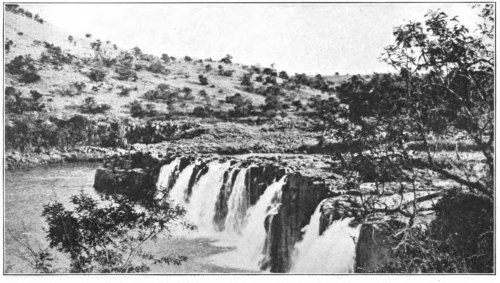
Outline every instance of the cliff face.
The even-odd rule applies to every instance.
[[[301,229],[309,223],[311,216],[320,202],[327,196],[328,189],[324,182],[303,176],[299,173],[289,174],[285,184],[282,188],[282,200],[277,213],[269,215],[266,221],[268,223],[266,245],[267,252],[262,266],[266,268],[269,267],[271,272],[288,272],[291,267],[291,257],[295,244],[302,239]]]

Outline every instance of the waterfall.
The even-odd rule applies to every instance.
[[[250,269],[256,271],[260,271],[259,262],[263,259],[264,245],[266,238],[266,232],[264,223],[267,215],[275,213],[281,202],[281,191],[286,179],[285,175],[278,181],[273,183],[266,188],[265,192],[261,195],[256,204],[248,209],[245,217],[246,219],[244,227],[240,227],[241,236],[233,237],[231,242],[226,236],[224,240],[230,241],[232,246],[236,246],[234,250],[230,252],[216,255],[211,257],[212,262],[216,262],[217,264],[235,268]]]
[[[353,228],[348,225],[353,218],[347,218],[333,222],[322,235],[319,235],[320,221],[321,214],[320,209],[322,204],[319,204],[312,216],[309,224],[303,230],[305,233],[302,241],[295,245],[296,252],[293,258],[292,273],[354,273],[356,240],[359,234],[359,228]]]
[[[197,225],[200,233],[211,235],[215,232],[213,220],[215,213],[215,205],[224,180],[224,173],[230,166],[230,162],[221,163],[217,162],[211,162],[209,166],[208,172],[200,178],[198,182],[194,185],[190,201],[186,206],[187,214],[187,220],[196,225]]]
[[[156,186],[158,190],[163,189],[168,189],[170,185],[170,184],[175,180],[172,178],[180,163],[180,160],[181,159],[177,158],[169,164],[165,165],[161,167],[160,172]]]
[[[248,197],[246,179],[246,175],[249,169],[248,167],[241,169],[232,185],[232,190],[230,196],[228,200],[228,213],[225,220],[225,232],[232,234],[239,234],[241,230],[244,225],[245,217],[248,207],[249,202]],[[230,178],[228,182],[230,182]]]
[[[180,173],[174,185],[169,194],[170,200],[171,198],[174,202],[183,206],[186,206],[187,202],[186,190],[187,190],[189,182],[194,170],[195,164],[190,164]]]

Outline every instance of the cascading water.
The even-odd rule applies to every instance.
[[[174,202],[183,206],[186,206],[187,202],[186,193],[186,191],[188,187],[189,181],[193,173],[194,168],[196,164],[190,164],[180,173],[174,185],[169,194],[169,198],[173,200]]]
[[[198,230],[192,232],[178,231],[174,234],[179,237],[187,237],[192,241],[203,239],[210,241],[210,246],[222,248],[223,252],[204,258],[212,264],[249,271],[260,272],[261,264],[267,267],[267,257],[270,252],[268,238],[273,232],[266,230],[265,221],[272,223],[273,217],[280,211],[282,188],[286,181],[286,176],[268,186],[255,205],[250,206],[249,193],[248,188],[250,179],[248,175],[249,167],[240,169],[238,164],[231,166],[230,162],[221,163],[216,160],[208,164],[208,171],[199,178],[192,188],[189,200],[187,196],[188,188],[195,172],[196,164],[190,164],[182,172],[177,173],[180,161],[176,159],[170,164],[162,167],[157,188],[171,188],[169,196],[175,203],[185,206],[187,212],[186,220],[192,224],[198,226]],[[309,225],[305,227],[303,240],[295,245],[295,251],[292,256],[292,266],[290,272],[297,273],[345,273],[354,271],[355,257],[355,240],[359,233],[358,228],[349,227],[350,219],[336,220],[323,234],[319,235],[321,203],[312,216]],[[221,201],[227,202],[221,206]],[[235,178],[236,170],[239,170]]]
[[[213,221],[215,213],[215,205],[224,180],[224,173],[230,166],[230,162],[221,163],[217,162],[212,162],[209,166],[208,172],[200,178],[198,182],[194,185],[189,203],[185,206],[187,211],[187,219],[192,223],[198,226],[199,231],[201,234],[212,235],[215,233],[214,225]]]
[[[157,183],[156,185],[157,189],[168,189],[169,186],[173,180],[174,174],[178,167],[180,163],[180,160],[181,159],[177,158],[169,164],[165,165],[161,167],[160,172]]]
[[[228,213],[225,220],[225,232],[231,234],[239,234],[241,230],[244,225],[245,217],[248,207],[249,202],[248,198],[248,194],[246,188],[246,175],[249,168],[241,169],[232,185],[232,191],[230,196],[228,200]]]
[[[322,202],[311,217],[310,224],[303,229],[305,233],[302,241],[296,244],[296,252],[293,258],[293,264],[290,272],[295,273],[352,273],[354,270],[356,241],[359,234],[359,228],[353,228],[349,226],[352,218],[347,218],[340,220],[334,221],[328,229],[321,235],[319,235],[320,221]]]
[[[236,248],[228,253],[216,255],[212,257],[212,261],[218,264],[236,268],[241,268],[250,269],[256,271],[260,271],[259,261],[263,259],[264,245],[266,238],[266,233],[264,223],[267,215],[274,213],[279,206],[281,201],[281,191],[287,176],[283,176],[279,181],[275,182],[266,188],[265,192],[261,195],[256,204],[248,209],[245,218],[246,218],[245,225],[241,231],[241,236],[233,239],[232,244]]]

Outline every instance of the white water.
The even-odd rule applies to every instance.
[[[248,172],[248,168],[241,169],[232,185],[232,191],[230,196],[228,200],[228,213],[226,217],[225,224],[225,232],[235,235],[241,233],[241,230],[245,223],[244,223],[249,201],[246,188],[246,173]],[[230,175],[231,177],[233,172],[232,171]],[[228,183],[231,179],[230,177]]]
[[[213,162],[208,165],[209,168],[207,173],[203,175],[193,187],[190,200],[186,207],[187,213],[186,217],[188,221],[198,226],[198,232],[203,235],[210,236],[216,233],[213,221],[215,214],[215,205],[223,183],[224,172],[230,167],[230,162],[223,163]]]
[[[320,236],[319,234],[320,214],[321,203],[311,218],[310,224],[304,228],[305,232],[303,240],[296,244],[296,252],[293,259],[293,264],[290,273],[350,273],[354,272],[355,260],[355,247],[360,228],[353,228],[348,226],[353,218],[347,218],[333,222],[329,228]]]
[[[186,195],[189,182],[195,166],[195,164],[190,164],[180,173],[176,181],[169,194],[169,198],[173,200],[174,200],[174,202],[183,206],[186,206],[187,195]]]
[[[264,257],[264,247],[266,239],[266,233],[264,224],[266,217],[277,213],[281,204],[281,194],[286,176],[268,186],[255,205],[249,207],[249,200],[246,176],[249,168],[242,168],[232,183],[232,176],[238,166],[230,167],[230,163],[211,162],[208,166],[208,171],[195,183],[189,201],[186,195],[189,180],[193,173],[194,164],[189,165],[180,173],[170,192],[170,198],[187,209],[186,220],[199,227],[197,231],[192,232],[180,231],[175,237],[190,239],[186,241],[201,239],[210,239],[210,246],[227,250],[204,258],[204,264],[209,263],[220,267],[260,272],[260,262]],[[352,228],[348,226],[350,219],[336,221],[319,237],[320,214],[321,203],[312,216],[309,225],[303,228],[304,234],[303,240],[296,244],[292,260],[291,273],[344,273],[353,272],[355,261],[355,241],[359,234],[358,228]],[[213,221],[216,211],[216,205],[223,186],[224,173],[231,169],[225,188],[230,188],[231,192],[227,200],[228,211],[225,219],[223,231],[217,231]],[[170,177],[174,179],[179,161],[175,159],[170,166],[166,165],[162,168],[158,183],[159,187],[168,185]]]
[[[156,186],[158,190],[163,189],[167,189],[171,178],[174,177],[175,170],[177,170],[180,160],[181,159],[177,158],[169,164],[165,165],[161,167],[160,172]]]
[[[281,198],[281,190],[286,179],[286,175],[278,181],[267,187],[265,191],[260,197],[256,204],[248,209],[246,217],[246,223],[241,232],[241,236],[234,238],[229,242],[236,247],[232,252],[212,256],[211,261],[220,265],[235,268],[244,268],[256,271],[260,271],[259,266],[259,262],[263,257],[264,244],[266,237],[264,222],[267,215],[275,213],[280,204]],[[230,240],[226,238],[223,240],[227,241]]]

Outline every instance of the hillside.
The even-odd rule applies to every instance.
[[[328,80],[320,76],[292,75],[283,71],[234,63],[230,55],[225,58],[174,58],[164,54],[160,57],[142,53],[139,47],[126,51],[110,41],[103,41],[88,34],[71,34],[45,21],[40,23],[22,13],[9,11],[5,13],[6,61],[6,97],[7,131],[23,137],[9,137],[7,149],[28,153],[33,152],[49,153],[52,146],[60,150],[63,146],[55,142],[42,142],[35,137],[25,138],[16,125],[21,119],[31,119],[34,124],[24,126],[40,129],[40,120],[59,125],[77,116],[99,124],[103,122],[145,126],[148,121],[187,124],[210,136],[206,137],[223,145],[226,139],[229,153],[236,148],[243,148],[242,152],[282,152],[284,144],[287,151],[292,152],[302,146],[315,143],[314,124],[307,117],[315,114],[319,101],[333,97],[335,87],[345,80],[347,76],[333,76]],[[40,77],[34,81],[25,81],[23,76],[33,71]],[[102,146],[102,142],[75,141],[73,145],[85,145]],[[149,143],[159,143],[178,138],[165,136]],[[207,82],[203,86],[199,76],[206,78]],[[248,146],[248,137],[253,137],[252,146]],[[30,93],[34,91],[40,93],[36,99]],[[287,138],[291,133],[295,138],[288,143]],[[113,145],[124,144],[112,141]],[[33,105],[42,106],[40,110]],[[43,137],[49,134],[39,133]],[[129,138],[128,144],[133,143]]]

